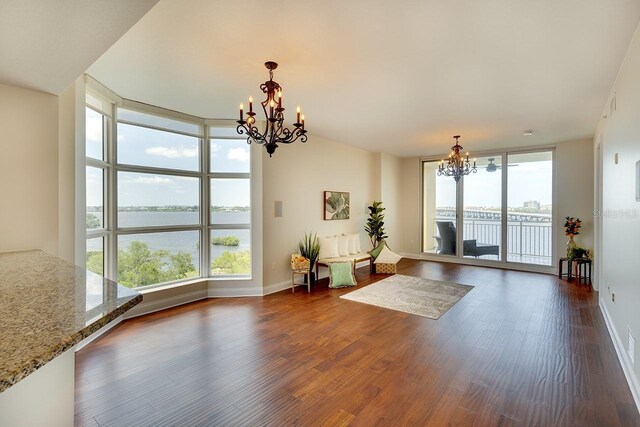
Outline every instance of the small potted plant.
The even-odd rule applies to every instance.
[[[319,255],[320,247],[316,234],[306,233],[304,237],[298,244],[299,251],[301,256],[308,260],[308,268],[310,277],[307,277],[307,280],[310,280],[310,283],[315,283],[315,274],[312,270],[317,260]],[[292,265],[293,267],[293,260]]]

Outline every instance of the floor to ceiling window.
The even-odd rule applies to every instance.
[[[496,263],[513,263],[548,266],[552,266],[553,239],[552,206],[553,194],[553,149],[533,152],[499,152],[476,159],[477,171],[462,178],[457,185],[452,177],[437,176],[437,160],[426,160],[422,162],[423,214],[423,252],[430,255],[456,257]]]
[[[204,277],[223,278],[251,278],[251,270],[250,151],[245,139],[241,139],[233,126],[225,121],[206,120],[143,106],[127,100],[126,106],[107,101],[100,104],[103,108],[96,108],[94,100],[100,98],[87,93],[86,132],[87,268],[130,287],[137,288]]]

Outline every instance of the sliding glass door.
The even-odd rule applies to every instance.
[[[529,153],[513,154],[508,155],[508,226],[508,248],[507,261],[512,262],[552,266],[552,246],[553,155],[551,151]]]
[[[477,171],[462,178],[457,185],[452,177],[437,176],[437,160],[423,160],[422,175],[423,200],[422,231],[423,253],[467,259],[474,262],[505,263],[552,266],[553,246],[553,149],[534,152],[500,152],[476,158]]]
[[[437,175],[438,161],[423,162],[423,186],[424,190],[423,205],[423,252],[447,256],[457,256],[457,235],[456,231],[458,214],[457,209],[457,189],[455,181],[451,178]]]

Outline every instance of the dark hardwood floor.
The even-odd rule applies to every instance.
[[[640,426],[640,419],[597,304],[597,294],[585,286],[558,280],[555,276],[422,261],[401,260],[398,273],[472,285],[476,287],[438,321],[337,298],[353,289],[329,290],[325,279],[309,295],[302,287],[261,298],[210,299],[130,320],[76,354],[76,424],[81,426],[248,425],[362,425],[587,426]],[[366,268],[356,272],[360,287],[387,277],[370,274]]]

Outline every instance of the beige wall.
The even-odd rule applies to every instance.
[[[307,144],[298,143],[281,146],[272,158],[264,157],[263,162],[263,217],[264,283],[265,289],[291,281],[289,262],[289,254],[297,252],[297,242],[303,237],[305,232],[315,232],[320,236],[360,232],[362,249],[367,251],[370,247],[367,236],[363,229],[367,217],[366,207],[373,200],[373,153],[311,135]],[[351,202],[350,220],[323,220],[323,194],[324,190],[343,191],[350,192]],[[274,201],[283,201],[283,217],[279,218],[274,217]]]
[[[401,159],[389,154],[384,153],[380,153],[381,162],[380,165],[380,176],[379,180],[380,192],[380,198],[385,208],[385,231],[388,236],[387,243],[395,252],[400,246],[401,240],[399,219],[402,208],[400,204],[401,173]]]
[[[601,303],[609,316],[614,330],[614,339],[623,350],[623,365],[633,378],[632,386],[637,398],[640,393],[638,382],[640,378],[640,354],[637,350],[640,346],[640,287],[638,283],[638,274],[635,265],[638,261],[638,246],[640,242],[640,203],[635,198],[635,174],[636,162],[640,161],[640,79],[640,32],[636,32],[612,92],[616,99],[614,111],[610,111],[609,101],[605,110],[606,119],[601,119],[595,137],[595,145],[602,138],[603,191],[602,246],[599,251],[602,264],[600,291]],[[627,354],[629,331],[635,338],[635,366],[630,361]],[[614,160],[617,152],[618,163]],[[611,299],[615,293],[615,302]]]
[[[0,211],[0,252],[39,248],[53,254],[58,254],[58,96],[0,84],[0,127],[2,131],[0,142]]]
[[[593,159],[592,140],[581,140],[579,141],[565,142],[557,145],[555,155],[555,178],[556,192],[555,207],[557,231],[556,236],[556,241],[558,256],[564,256],[566,252],[566,244],[568,239],[564,234],[564,224],[566,215],[581,218],[583,227],[575,239],[578,245],[594,250],[593,189]]]
[[[420,191],[421,187],[420,183],[421,177],[421,163],[418,157],[401,159],[400,178],[399,204],[402,208],[399,213],[398,221],[400,225],[399,232],[401,239],[398,252],[406,254],[419,254],[421,251],[421,196]]]

